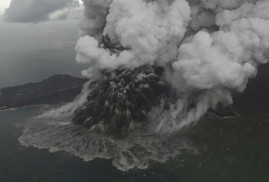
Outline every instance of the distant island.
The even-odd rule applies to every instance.
[[[54,104],[58,104],[71,101],[79,94],[81,90],[84,83],[88,81],[88,79],[75,77],[68,75],[57,74],[50,77],[40,82],[30,83],[27,84],[4,88],[0,90],[0,110],[4,110],[7,109],[33,105],[47,104],[51,105]]]

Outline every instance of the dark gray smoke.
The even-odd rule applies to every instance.
[[[100,132],[115,135],[121,137],[127,136],[130,130],[134,130],[137,125],[147,121],[147,113],[149,113],[153,107],[161,104],[161,99],[168,98],[169,92],[169,85],[165,83],[161,75],[162,70],[160,68],[146,67],[141,67],[132,70],[126,69],[118,69],[113,71],[109,70],[105,70],[101,73],[105,76],[102,79],[95,82],[90,85],[91,92],[87,98],[87,101],[80,109],[76,110],[73,120],[75,123]]]

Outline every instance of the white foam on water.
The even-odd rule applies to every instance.
[[[184,152],[188,152],[197,154],[198,152],[193,146],[190,140],[177,134],[171,135],[148,135],[145,133],[131,133],[127,138],[121,139],[117,139],[107,136],[91,132],[90,130],[80,126],[71,123],[63,125],[61,121],[38,117],[27,123],[19,142],[25,146],[32,146],[41,149],[49,149],[50,152],[63,151],[69,152],[73,155],[81,158],[85,161],[90,161],[97,158],[111,159],[113,164],[118,170],[126,171],[135,168],[144,169],[149,167],[151,161],[164,162],[181,154]]]
[[[84,86],[80,95],[72,102],[55,109],[49,111],[26,122],[22,135],[19,139],[20,143],[25,146],[32,146],[41,149],[49,149],[50,152],[63,151],[69,152],[73,155],[81,158],[85,161],[90,161],[97,158],[111,159],[114,166],[120,170],[125,171],[135,168],[145,169],[149,166],[151,161],[164,162],[179,155],[183,152],[187,151],[193,153],[199,153],[193,146],[191,141],[175,132],[169,135],[151,130],[152,125],[148,125],[144,128],[131,133],[125,139],[119,139],[96,133],[84,127],[73,124],[72,117],[75,110],[85,102],[91,89],[89,89],[90,81],[84,85]]]

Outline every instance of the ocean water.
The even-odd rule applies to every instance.
[[[20,109],[0,112],[0,182],[24,182],[35,181],[42,182],[40,181],[49,182],[59,181],[72,182],[99,182],[137,181],[141,182],[152,181],[156,182],[161,181],[178,181],[177,177],[171,174],[171,172],[165,168],[155,167],[151,169],[143,170],[135,169],[127,172],[123,172],[117,169],[111,164],[111,160],[97,159],[90,162],[86,162],[65,152],[59,152],[51,153],[46,150],[39,150],[32,147],[25,147],[19,144],[18,139],[22,134],[25,123],[33,116],[41,113],[44,109],[36,108],[26,108]]]
[[[112,159],[105,159],[97,158],[86,161],[79,157],[75,157],[73,153],[63,148],[59,150],[53,150],[47,145],[52,143],[55,148],[59,139],[66,138],[69,142],[78,135],[84,135],[81,129],[69,130],[64,137],[62,132],[55,132],[51,135],[47,133],[51,136],[50,140],[44,139],[46,147],[40,149],[30,146],[20,145],[19,140],[24,134],[29,125],[29,121],[35,116],[40,114],[49,109],[47,105],[46,107],[24,108],[15,110],[1,111],[0,116],[0,181],[7,182],[27,182],[31,181],[46,182],[62,181],[69,182],[120,182],[198,182],[202,181],[211,182],[254,182],[261,181],[265,182],[269,180],[269,118],[269,114],[263,104],[252,110],[250,106],[239,111],[245,115],[238,118],[222,119],[203,119],[195,126],[185,131],[182,135],[192,141],[193,146],[199,151],[195,153],[187,151],[180,154],[164,162],[150,161],[148,167],[144,169],[134,168],[127,171],[119,170],[113,163]],[[33,123],[31,126],[32,131],[40,134],[40,126],[37,119],[37,126]],[[39,135],[35,135],[30,141],[42,141]],[[82,150],[79,146],[76,150]],[[174,140],[181,140],[179,137]]]
[[[74,48],[76,43],[78,31],[77,25],[77,21],[59,21],[36,24],[12,24],[1,22],[0,27],[0,88],[22,84],[35,81],[39,81],[55,74],[68,74],[76,76],[81,76],[82,65],[77,65],[75,59],[76,53]]]

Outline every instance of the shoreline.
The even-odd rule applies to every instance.
[[[48,105],[52,105],[64,103],[71,101],[79,94],[83,86],[89,79],[70,76],[70,75],[57,74],[50,77],[39,82],[33,82],[22,85],[12,86],[14,87],[8,87],[0,89],[0,111],[11,109],[15,109],[20,108],[27,106],[37,106],[45,104]]]

